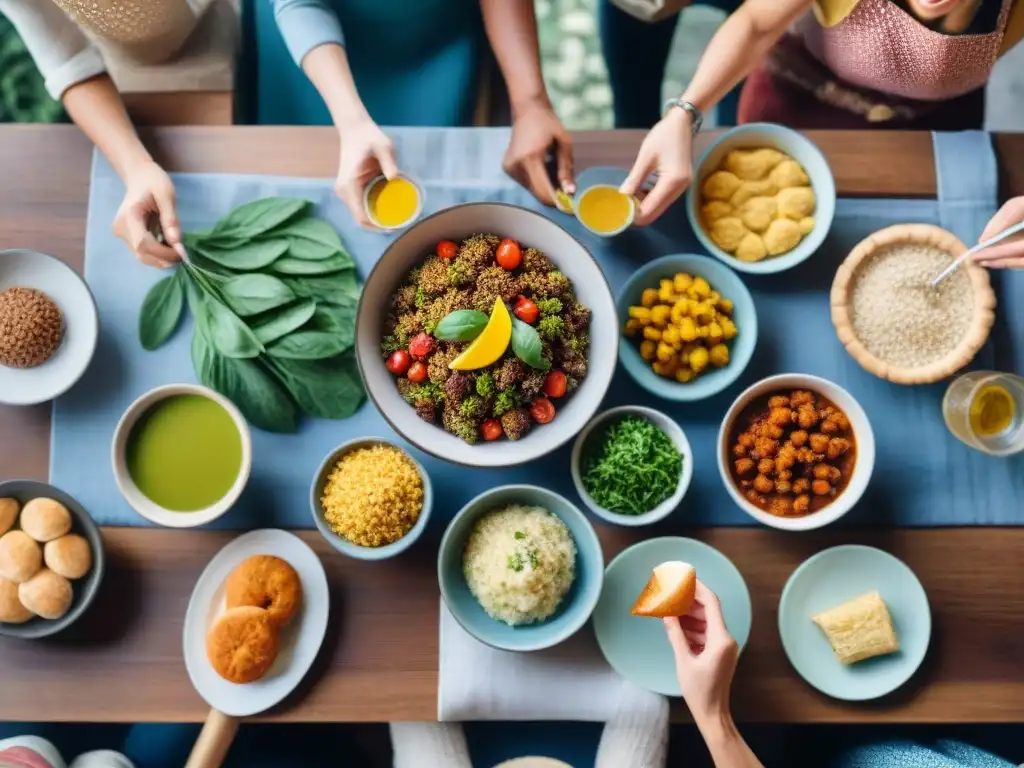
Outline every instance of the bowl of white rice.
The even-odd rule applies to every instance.
[[[597,604],[603,582],[604,560],[601,546],[591,523],[575,505],[556,493],[531,485],[510,485],[491,489],[471,500],[453,519],[442,538],[438,559],[438,582],[448,610],[463,628],[480,641],[505,651],[532,651],[552,647],[570,637],[586,623]]]

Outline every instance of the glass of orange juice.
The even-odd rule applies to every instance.
[[[400,175],[390,180],[383,176],[376,177],[368,184],[364,193],[364,206],[368,217],[373,224],[383,230],[393,231],[405,228],[416,220],[421,215],[423,207],[423,192],[419,184],[406,175]]]
[[[595,184],[577,195],[574,204],[576,218],[589,230],[602,237],[611,237],[622,233],[632,225],[636,214],[637,203],[633,197],[621,193],[616,186],[609,184]]]
[[[1006,456],[1024,451],[1024,378],[1015,374],[986,371],[964,373],[950,384],[944,396],[942,405],[943,417],[951,433],[967,445],[992,456]]]

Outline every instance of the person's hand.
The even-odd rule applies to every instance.
[[[165,268],[180,262],[183,251],[181,227],[177,217],[174,186],[166,172],[153,161],[147,161],[128,171],[125,176],[126,194],[113,222],[113,233],[127,243],[138,259],[147,265]],[[153,218],[158,219],[164,238],[162,244],[150,230]]]
[[[1024,268],[1024,233],[1011,237],[995,246],[980,251],[972,258],[983,266],[993,268]],[[978,241],[984,241],[1000,233],[1009,227],[1024,220],[1024,196],[1019,196],[1006,202],[989,222]]]
[[[364,204],[364,194],[367,184],[375,177],[383,175],[390,180],[399,174],[392,141],[367,114],[347,124],[338,126],[341,144],[338,174],[335,185],[336,193],[349,209],[353,217],[361,226],[371,229],[375,228],[367,215]]]
[[[678,679],[683,696],[694,718],[699,724],[713,718],[727,717],[730,710],[730,691],[739,656],[739,646],[726,627],[717,596],[698,579],[695,599],[688,614],[680,618],[668,618],[664,620],[669,641],[673,649]]]
[[[669,206],[685,192],[691,181],[692,169],[691,147],[692,143],[691,115],[681,108],[672,108],[651,130],[644,139],[633,167],[620,190],[624,195],[637,196],[649,175],[653,173],[657,176],[656,184],[643,198],[634,221],[636,226],[646,226],[662,215]]]
[[[570,195],[575,192],[573,164],[573,151],[571,138],[548,102],[537,100],[518,110],[514,117],[511,140],[503,161],[503,167],[506,173],[531,192],[538,200],[547,205],[553,205],[556,188],[549,176],[545,158],[550,150],[554,150],[557,163],[558,184],[563,191]]]

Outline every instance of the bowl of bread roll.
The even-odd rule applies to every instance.
[[[102,539],[98,528],[86,510],[72,497],[51,485],[33,480],[11,480],[0,483],[0,635],[34,639],[51,636],[69,627],[88,609],[96,594],[104,572],[104,555]]]

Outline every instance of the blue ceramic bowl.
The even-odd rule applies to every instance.
[[[450,611],[462,627],[478,640],[495,648],[512,651],[535,651],[554,646],[569,638],[588,621],[600,597],[604,573],[604,559],[600,543],[590,522],[578,508],[560,495],[539,487],[527,485],[510,485],[495,488],[480,494],[459,511],[448,527],[441,541],[438,558],[438,577],[441,592]],[[483,515],[512,504],[542,507],[560,518],[569,530],[577,548],[576,579],[555,614],[544,622],[512,627],[488,616],[471,592],[463,575],[463,554],[474,523]]]
[[[780,125],[765,123],[751,123],[731,129],[710,144],[697,162],[695,177],[687,193],[686,206],[688,219],[696,236],[706,250],[738,271],[756,274],[778,273],[789,269],[808,259],[822,244],[832,224],[837,200],[835,181],[826,159],[816,145],[799,132]],[[776,148],[801,164],[810,179],[816,198],[815,227],[795,248],[785,253],[756,262],[741,261],[714,244],[705,232],[699,214],[701,190],[705,179],[719,167],[723,158],[729,151],[744,148]]]
[[[728,387],[740,376],[752,357],[758,334],[757,318],[753,298],[739,276],[719,262],[705,256],[679,254],[659,258],[638,269],[627,282],[617,300],[617,310],[622,323],[628,319],[628,307],[639,305],[643,290],[658,286],[659,280],[670,277],[679,272],[704,277],[717,292],[734,302],[733,316],[738,329],[738,335],[730,344],[730,362],[725,368],[710,369],[691,382],[683,383],[656,374],[651,367],[651,363],[641,358],[637,342],[620,334],[619,357],[623,366],[638,384],[656,396],[679,402],[698,401],[714,395]]]
[[[343,444],[328,454],[318,469],[310,488],[310,505],[315,525],[328,542],[338,551],[353,558],[365,560],[381,560],[390,558],[408,549],[420,536],[426,528],[432,507],[433,496],[430,478],[422,465],[400,446],[388,440],[370,437],[356,439]],[[330,471],[341,457],[352,451],[373,446],[389,446],[402,452],[416,467],[422,480],[424,493],[422,510],[415,524],[402,538],[388,545],[377,547],[367,547],[355,544],[333,532],[325,520],[321,497]]]

